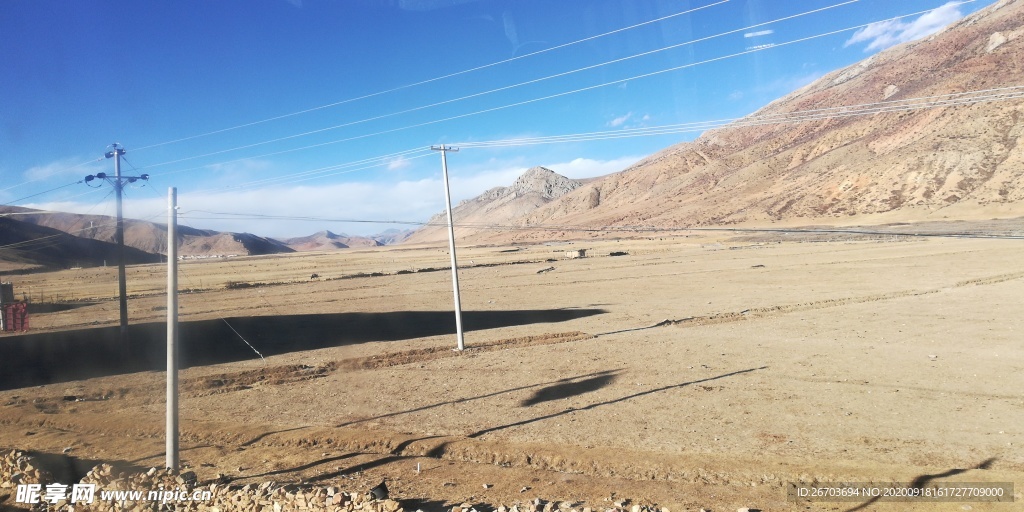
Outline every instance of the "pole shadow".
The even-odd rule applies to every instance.
[[[455,335],[455,315],[450,311],[397,311],[376,313],[348,313],[242,317],[179,323],[179,368],[184,368],[245,360],[268,356],[376,341],[395,341],[441,335]],[[123,347],[119,340],[119,326],[56,332],[34,333],[0,337],[0,359],[7,367],[0,374],[0,390],[10,389],[141,371],[158,371],[166,369],[166,323],[155,322],[128,326],[129,347]],[[603,309],[547,309],[543,310],[463,311],[464,330],[471,331],[543,323],[565,322],[605,313]]]
[[[732,372],[712,377],[666,386],[632,394],[614,399],[595,403],[579,408],[570,408],[559,412],[485,429],[469,434],[467,438],[477,438],[489,433],[513,427],[525,425],[559,417],[577,411],[584,411],[633,399],[639,397],[710,381],[717,380],[768,368],[766,365],[762,367],[754,368]]]
[[[914,478],[910,483],[909,488],[914,489],[922,489],[932,481],[936,479],[943,478],[960,474],[973,470],[981,469],[982,470],[990,468],[997,458],[993,457],[983,461],[974,467],[965,469],[959,468],[952,469],[941,473],[920,475]],[[854,512],[865,509],[869,506],[880,500],[882,496],[876,496],[844,512]]]
[[[572,377],[568,377],[548,382],[521,386],[475,396],[451,400],[400,411],[382,414],[376,416],[349,421],[335,425],[335,427],[343,427],[365,422],[423,411],[439,407],[467,402],[533,388],[541,386],[556,386],[576,380],[599,377],[608,374],[620,372],[622,370],[608,370]]]
[[[595,391],[600,389],[610,384],[618,378],[617,371],[613,372],[602,372],[602,374],[581,380],[573,380],[559,383],[539,389],[530,397],[520,402],[520,407],[529,407],[540,403],[567,398]]]

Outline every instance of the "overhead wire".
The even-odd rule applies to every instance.
[[[767,114],[756,114],[738,118],[633,128],[550,136],[517,138],[466,142],[451,144],[462,149],[517,146],[526,145],[601,140],[692,132],[697,132],[726,127],[734,128],[833,119],[882,113],[894,113],[933,108],[958,106],[1020,98],[1024,97],[1024,85],[992,89],[873,103]],[[995,94],[976,95],[995,91]]]
[[[946,107],[971,104],[983,101],[991,101],[1020,98],[1024,97],[1024,86],[1014,86],[936,95],[817,109],[810,109],[777,114],[756,115],[738,119],[729,119],[695,123],[686,123],[625,130],[626,133],[610,131],[544,137],[512,139],[466,143],[459,146],[466,149],[571,142],[584,140],[588,141],[669,134],[704,130],[719,127],[757,126],[773,124],[805,122],[809,120],[834,119],[859,115],[868,115],[883,112],[889,113],[917,110],[925,108]],[[413,154],[417,151],[423,151],[420,155],[405,158],[411,160],[428,156],[433,153],[425,148],[419,148],[322,168],[244,183],[235,187],[244,189],[280,182],[300,182],[382,166],[388,158]],[[356,164],[379,161],[380,163],[351,168]],[[347,170],[335,172],[329,171],[346,168]],[[387,222],[401,224],[400,220]],[[358,222],[350,219],[342,221]]]
[[[700,61],[641,74],[557,93],[470,112],[384,130],[352,136],[320,143],[268,153],[174,171],[158,174],[163,175],[204,168],[213,165],[218,165],[322,147],[330,145],[373,137],[465,118],[565,96],[640,79],[672,72],[781,47],[809,41],[859,29],[878,23],[886,22],[930,12],[932,10],[923,10],[882,20],[795,39],[762,47],[751,48],[743,51]],[[239,147],[151,165],[141,168],[146,169],[213,155],[235,150]],[[956,5],[978,1],[979,0],[964,0]]]
[[[697,131],[726,126],[731,127],[800,122],[811,120],[830,119],[884,112],[888,113],[971,104],[984,101],[1024,98],[1024,85],[980,90],[833,107],[721,120],[643,128],[629,129],[624,133],[609,131],[542,137],[473,142],[460,144],[460,148],[482,148],[570,142],[582,140],[605,140],[615,138],[657,135],[687,131]],[[304,177],[298,180],[294,179],[295,175],[282,176],[245,183],[239,186],[257,186],[283,180],[300,181],[325,177],[324,172],[375,161],[382,162],[332,174],[351,172],[384,165],[388,158],[413,154],[419,150],[423,153],[406,159],[422,158],[432,153],[425,148],[419,148],[298,173]],[[322,219],[314,217],[274,216],[263,215],[256,218],[286,220],[329,220],[337,222],[357,222],[415,225],[421,226],[429,224],[406,221],[369,221],[354,219]],[[46,212],[10,212],[0,216],[37,214]],[[0,247],[11,248],[30,243],[31,240]],[[553,226],[545,229],[565,230],[572,228],[565,226]],[[114,191],[110,191],[100,202],[105,201]],[[459,227],[487,227],[460,224]],[[59,236],[54,235],[35,240],[42,240]]]
[[[679,226],[658,227],[654,226],[590,226],[545,224],[531,225],[456,222],[453,227],[508,231],[559,231],[582,232],[611,232],[634,233],[696,231],[723,232],[788,233],[822,233],[885,236],[965,238],[1024,239],[1024,234],[1017,235],[1007,234],[993,234],[981,232],[963,232],[939,233],[891,231],[845,228],[753,228],[731,227]],[[404,225],[426,227],[446,227],[448,222],[432,222],[393,220],[377,220],[342,218],[223,212],[203,210],[191,210],[181,214],[205,213],[210,216],[187,215],[193,219],[232,219],[302,221]]]
[[[881,113],[880,106],[886,106],[884,112],[910,111],[941,106],[954,106],[970,104],[982,101],[993,101],[1019,98],[1024,92],[1024,85],[973,91],[834,107],[796,111],[780,114],[756,114],[742,118],[726,119],[593,132],[529,138],[521,138],[455,143],[461,148],[503,147],[570,142],[603,140],[693,132],[729,126],[756,126],[768,124],[802,122],[810,120],[836,118]],[[225,188],[245,188],[282,182],[305,181],[379,166],[384,164],[370,165],[335,173],[330,171],[357,166],[361,164],[401,157],[410,160],[431,155],[429,148],[422,147],[296,173],[290,173],[230,186]],[[982,96],[981,93],[997,93]]]
[[[64,167],[47,173],[41,176],[28,180],[0,189],[0,191],[6,191],[31,183],[41,181],[55,174],[61,173],[78,168],[91,163],[102,161],[105,157],[101,157],[90,160],[68,167]]]
[[[869,25],[871,24],[866,24],[840,30],[812,36],[774,45],[772,47],[785,45],[825,36],[834,34],[840,32],[858,29]],[[596,87],[618,83],[637,78],[636,76],[628,79],[614,81],[605,83],[598,86],[593,86],[568,92],[537,99],[531,100],[527,102],[522,102],[498,108],[506,108],[509,106],[513,106],[534,101],[545,99],[552,97],[560,96],[583,90],[588,90]],[[669,131],[672,130],[678,130],[679,128],[672,128],[663,127],[657,128],[646,129],[646,131],[640,131],[630,132],[638,134],[632,136],[644,136],[653,134],[674,133],[678,133],[678,131]],[[348,166],[355,165],[353,162],[348,164],[341,164],[337,166],[331,166],[301,173],[300,174],[309,173],[305,179],[313,179],[316,177],[323,177],[321,176],[316,176],[315,173],[324,173],[325,171],[336,170]],[[497,144],[499,143],[508,145],[511,141],[507,140],[505,141],[494,141],[475,143],[464,143],[469,146],[483,147],[488,144]],[[569,137],[579,137],[579,135],[575,136],[556,136],[547,138],[548,141],[553,142],[560,142],[576,140]],[[693,63],[685,66],[681,66],[643,75],[637,75],[640,77],[666,72],[703,63],[709,62],[711,61],[704,61],[700,63]],[[718,60],[744,54],[767,49],[771,47],[761,48],[753,49],[737,54],[730,55],[711,60]],[[781,121],[766,118],[757,121],[755,116],[746,122],[753,123],[762,123],[779,122]],[[529,141],[524,139],[520,139],[513,142],[516,144],[524,144],[528,142],[537,143],[544,143],[537,140]],[[806,120],[807,118],[800,119],[792,117],[790,117],[783,120],[785,122],[795,122],[798,120]],[[840,115],[864,115],[863,111],[857,112],[845,112]],[[908,14],[889,19],[897,19],[922,13],[928,11],[920,11],[922,12]],[[274,178],[267,178],[267,182],[284,179],[281,177],[276,177]],[[254,186],[265,180],[257,180],[246,185],[252,185]],[[591,134],[586,140],[602,140],[599,138],[592,138],[596,136]],[[824,111],[833,110],[836,108],[844,108],[842,107],[836,107],[832,109],[818,109],[816,110]],[[465,114],[461,116],[455,116],[455,118],[476,114],[474,112],[470,114]],[[610,138],[614,137],[611,133],[605,135],[603,136]],[[905,102],[909,100],[893,100],[893,102]],[[968,0],[959,3],[968,3],[977,0]],[[694,130],[699,129],[693,125],[689,130]],[[486,109],[488,110],[477,112],[477,113],[495,110],[497,109]],[[363,168],[345,171],[346,172],[353,172],[356,170],[360,170]],[[299,148],[291,150],[285,151],[286,152],[306,148]],[[616,139],[625,135],[615,135]],[[709,127],[713,128],[718,126],[707,126],[703,129]],[[426,156],[430,153],[425,153],[420,156]],[[128,162],[134,169],[136,167],[129,162]],[[832,114],[832,117],[837,117],[837,114]],[[204,167],[217,164],[208,164]],[[364,161],[372,160],[374,159],[364,159]],[[325,145],[323,144],[313,145],[316,146]],[[410,152],[418,150],[406,150]],[[255,158],[256,157],[249,157],[244,159]],[[422,123],[423,124],[432,124],[433,122],[429,123]],[[443,120],[448,120],[453,118],[447,118]],[[1013,88],[1002,88],[1005,89],[1015,89]],[[1004,99],[1005,97],[997,98],[998,99]],[[90,162],[84,162],[82,165]],[[958,93],[961,94],[969,94],[967,93]],[[887,102],[878,102],[881,103],[889,103]],[[737,120],[729,120],[734,122]],[[437,123],[441,121],[433,121]],[[388,130],[392,132],[396,130]],[[598,134],[602,132],[594,132]],[[577,139],[581,141],[585,139]],[[375,157],[379,159],[383,157]],[[341,173],[333,173],[337,175]],[[900,107],[905,109],[907,107]],[[660,129],[661,131],[656,131]]]
[[[79,180],[74,182],[40,192],[36,193],[13,200],[5,204],[11,205],[25,200],[34,197],[45,194],[68,187],[74,185],[84,183],[84,180]]]
[[[385,114],[378,115],[327,127],[293,134],[202,154],[184,157],[145,166],[144,170],[196,159],[204,158],[255,147],[308,136],[368,122],[410,113],[457,102],[569,75],[690,45],[776,23],[789,20],[858,2],[860,0],[848,0],[839,3],[767,21],[656,49],[575,69],[488,90]],[[338,142],[348,141],[353,139],[344,139]],[[411,127],[424,126],[420,124]],[[374,134],[389,133],[389,131]]]
[[[581,39],[483,65],[404,85],[348,99],[269,118],[251,122],[200,134],[135,148],[133,152],[161,146],[195,139],[299,115],[333,107],[403,90],[457,76],[462,75],[564,48],[655,23],[729,2],[729,0],[722,0],[717,2],[628,26]]]
[[[35,247],[35,242],[40,242],[49,241],[67,235],[75,236],[80,233],[100,227],[116,226],[116,221],[109,223],[103,223],[98,226],[93,226],[65,232],[65,231],[51,235],[22,241],[4,245],[0,245],[0,249],[22,249],[31,247]],[[44,211],[25,212],[15,212],[0,214],[0,217],[19,215],[36,215],[59,214],[67,215],[67,212],[53,211]],[[113,189],[110,192],[88,210],[90,212],[105,201],[113,194]],[[38,247],[41,248],[56,246],[54,242],[48,242]],[[88,213],[81,215],[90,215]]]
[[[321,177],[352,172],[391,163],[400,160],[410,160],[431,154],[428,148],[418,147],[384,155],[372,157],[345,163],[328,166],[310,170],[246,182],[228,188],[257,186],[282,181],[300,181]],[[379,162],[379,163],[342,172],[332,173],[330,171],[371,163],[372,162]]]

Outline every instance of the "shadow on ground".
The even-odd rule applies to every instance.
[[[936,480],[965,473],[972,470],[985,470],[990,469],[997,459],[993,457],[985,460],[971,468],[956,468],[937,474],[926,474],[920,475],[914,478],[908,487],[911,490],[921,490],[930,485]],[[884,498],[881,496],[876,496],[854,507],[847,510],[846,512],[855,512],[867,509]],[[979,500],[982,501],[1003,501],[1000,499],[995,500]],[[916,493],[911,493],[907,496],[916,496]],[[902,501],[900,500],[888,499],[887,501]],[[971,484],[962,484],[969,488]],[[911,498],[904,501],[913,501]],[[921,501],[926,501],[923,497]],[[1012,496],[1006,496],[1012,499]]]
[[[400,312],[321,314],[233,318],[180,323],[179,327],[180,367],[201,366],[257,358],[256,350],[265,357],[293,352],[348,345],[372,341],[393,341],[456,333],[454,315],[451,311],[411,311]],[[0,358],[4,367],[0,374],[0,390],[141,371],[166,369],[166,323],[149,323],[129,326],[127,349],[119,343],[119,327],[112,327],[0,337]],[[542,323],[563,322],[605,313],[603,309],[552,309],[548,310],[463,311],[464,330],[469,331]]]
[[[50,453],[35,451],[27,451],[28,455],[34,458],[33,465],[50,473],[55,483],[70,484],[79,482],[91,470],[96,466],[103,463],[108,463],[118,471],[133,472],[143,471],[147,469],[132,462],[117,460],[111,461],[81,458],[71,455]]]
[[[520,402],[520,407],[527,407],[544,402],[563,399],[587,393],[598,390],[610,384],[618,377],[617,372],[601,372],[603,373],[589,378],[579,380],[563,382],[544,387],[534,392],[532,396]]]

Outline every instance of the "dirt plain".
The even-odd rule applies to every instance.
[[[460,503],[510,505],[535,499],[569,500],[601,510],[622,499],[680,510],[1020,510],[1024,488],[1024,314],[1023,240],[774,234],[737,239],[730,235],[690,232],[652,238],[461,248],[459,255],[467,350],[456,353],[447,249],[435,247],[396,247],[276,256],[185,261],[181,266],[181,322],[235,324],[231,334],[181,341],[229,347],[231,361],[193,366],[181,372],[182,459],[206,482],[221,476],[238,484],[275,480],[366,490],[386,477],[393,495],[412,509],[436,510]],[[69,478],[100,461],[144,468],[163,465],[164,371],[145,371],[0,390],[0,446],[63,457]],[[45,335],[117,325],[116,269],[98,268],[9,276],[17,291],[35,297],[32,333]],[[788,482],[908,482],[1014,482],[1017,503],[787,502]],[[165,266],[151,264],[128,269],[132,323],[161,323],[165,317]],[[4,359],[1,371],[16,373],[26,362]],[[568,260],[564,252],[586,247],[589,258]],[[73,358],[52,364],[74,367]]]

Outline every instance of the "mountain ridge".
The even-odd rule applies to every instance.
[[[896,101],[922,102],[918,98],[1019,86],[1024,68],[1024,1],[1002,0],[922,40],[904,43],[827,74],[802,88],[772,102],[737,122],[706,132],[693,141],[670,146],[617,173],[594,179],[520,216],[490,223],[511,225],[508,229],[461,229],[461,239],[468,242],[530,241],[573,236],[597,236],[604,227],[666,229],[707,226],[879,223],[895,221],[1006,218],[1024,216],[1024,112],[1021,99],[954,106],[934,105],[926,109],[891,109],[861,116],[833,115],[787,123],[757,123],[759,117],[800,115],[854,105],[900,105]]]

